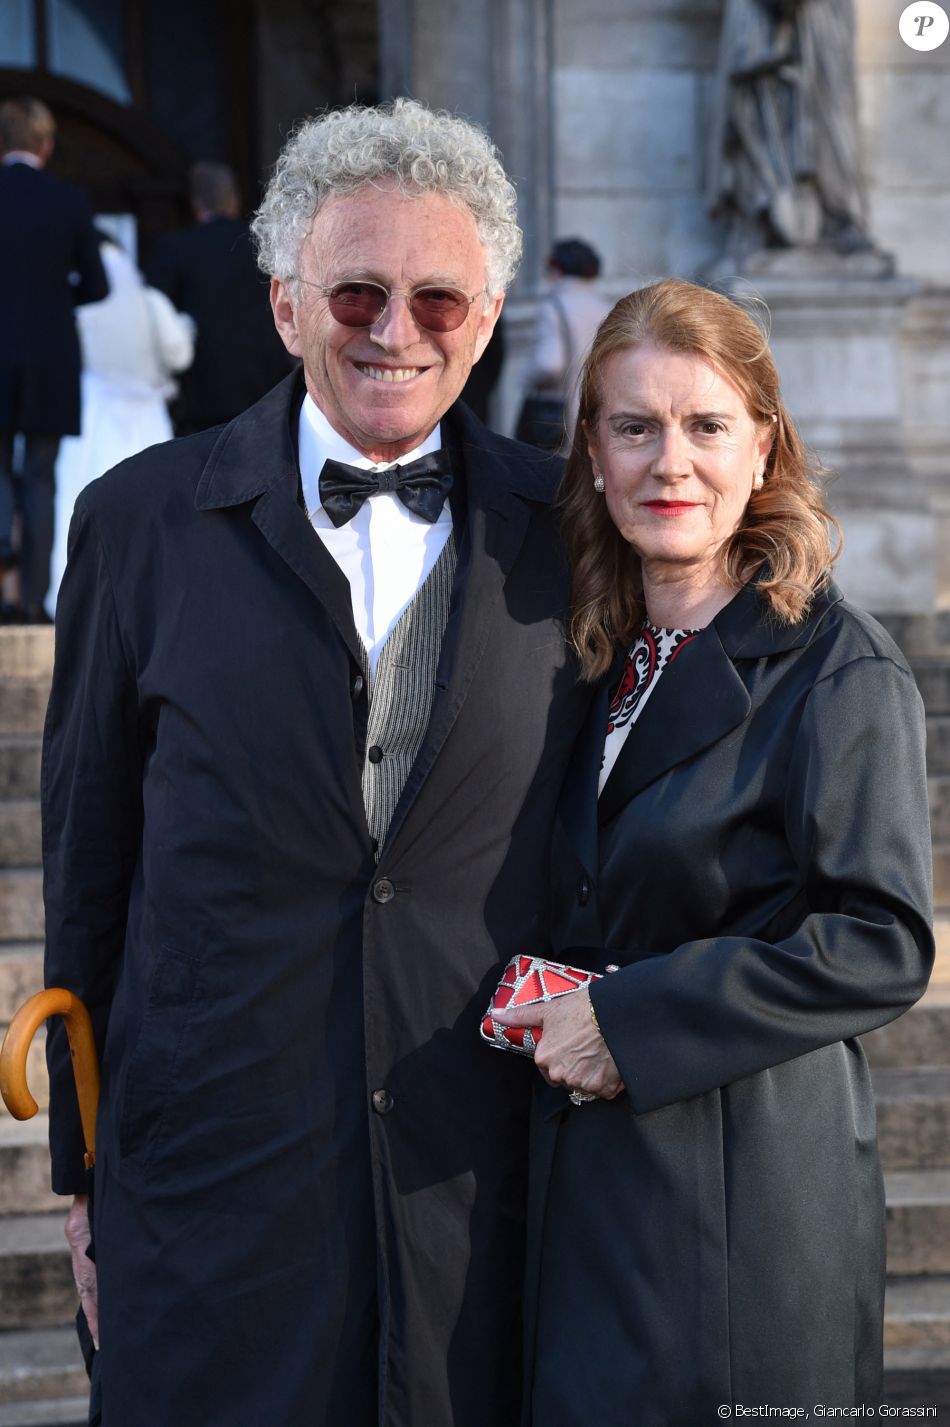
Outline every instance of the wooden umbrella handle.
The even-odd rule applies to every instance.
[[[94,1164],[95,1127],[100,1085],[99,1070],[91,1021],[86,1007],[78,997],[66,989],[53,988],[36,993],[18,1009],[9,1026],[0,1049],[0,1094],[10,1113],[18,1120],[27,1120],[37,1113],[38,1106],[28,1087],[26,1073],[27,1054],[37,1029],[49,1016],[63,1015],[72,1059],[85,1147],[85,1162],[88,1169]]]

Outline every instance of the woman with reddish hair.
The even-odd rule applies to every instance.
[[[498,1015],[508,1026],[542,1022],[533,1144],[527,1311],[535,1427],[704,1427],[745,1405],[849,1407],[881,1399],[884,1209],[870,1077],[857,1037],[896,1017],[922,994],[932,961],[931,862],[921,702],[906,662],[880,625],[844,600],[831,579],[836,528],[783,401],[768,342],[747,313],[724,296],[671,279],[622,298],[599,329],[583,377],[579,421],[566,475],[565,530],[574,574],[571,637],[585,676],[600,688],[566,788],[555,843],[554,958],[607,975],[549,1005]]]

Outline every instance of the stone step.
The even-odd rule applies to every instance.
[[[899,1367],[889,1367],[885,1356],[885,1370],[883,1380],[882,1405],[870,1404],[873,1416],[881,1415],[892,1420],[899,1415],[892,1410],[896,1408],[914,1409],[903,1417],[920,1417],[922,1408],[929,1409],[931,1420],[946,1421],[950,1416],[950,1369],[939,1363],[935,1365],[923,1358],[910,1370],[903,1370]],[[914,1350],[895,1350],[896,1355],[904,1351],[910,1353]]]
[[[9,679],[50,682],[53,667],[54,631],[49,627],[13,627],[0,627],[0,681]]]
[[[54,1194],[50,1188],[50,1160],[48,1144],[48,1116],[43,1112],[26,1121],[16,1121],[4,1110],[0,1110],[0,1213],[5,1215],[65,1212],[63,1198]]]
[[[911,660],[911,666],[927,712],[932,715],[950,713],[950,658],[918,659]]]
[[[950,1366],[950,1276],[937,1275],[914,1277],[889,1277],[886,1286],[884,1344],[889,1357],[888,1366],[909,1366],[907,1360],[899,1364],[896,1356],[897,1350],[931,1354],[929,1367]]]
[[[933,611],[924,613],[911,614],[897,613],[875,613],[875,619],[885,627],[910,662],[916,663],[920,659],[938,658],[950,652],[950,611]]]
[[[878,1120],[883,1162],[887,1168],[940,1167],[950,1164],[950,1093],[946,1090],[950,1057],[950,996],[943,999],[931,993],[916,1007],[895,1022],[862,1038],[873,1074],[878,1106]],[[42,985],[42,950],[0,954],[0,1037],[13,1010]],[[37,1032],[28,1056],[27,1073],[29,1087],[41,1110],[48,1107],[49,1086],[45,1060],[45,1037],[42,1029]]]
[[[887,1374],[908,1378],[918,1387],[923,1387],[931,1373],[940,1373],[950,1377],[950,1344],[943,1343],[933,1347],[885,1347],[884,1352],[884,1402],[893,1401],[893,1394],[887,1391]],[[3,1418],[0,1418],[0,1427],[3,1427]],[[926,1395],[932,1400],[931,1394]]]
[[[950,987],[941,981],[934,981],[921,1001],[896,1020],[862,1037],[862,1045],[873,1069],[943,1066],[950,1064]]]
[[[5,734],[0,737],[0,800],[37,800],[40,795],[42,741],[38,736],[23,734]]]
[[[8,1023],[19,1006],[43,986],[43,943],[36,941],[0,946],[0,1039],[5,1033]],[[27,1066],[28,1085],[41,1110],[48,1108],[49,1088],[45,1059],[45,1030],[41,1027],[35,1036],[29,1051]],[[0,1106],[0,1123],[8,1119],[5,1109]],[[3,1177],[0,1173],[0,1207],[2,1203]]]
[[[40,804],[34,799],[0,801],[0,866],[40,866],[42,859]]]
[[[0,1367],[0,1404],[29,1398],[40,1391],[52,1399],[59,1393],[81,1388],[80,1365],[72,1353],[75,1340],[71,1331],[38,1333],[68,1322],[75,1311],[75,1295],[67,1250],[62,1235],[64,1212],[0,1219]],[[950,1206],[950,1175],[892,1174],[887,1176],[888,1202],[889,1264],[902,1259],[899,1277],[889,1276],[885,1309],[885,1341],[888,1370],[931,1369],[950,1366],[950,1277],[946,1271],[927,1274],[918,1256],[908,1256],[899,1242],[895,1253],[895,1213],[907,1215],[915,1205]],[[936,1255],[927,1255],[927,1265],[937,1269]]]
[[[65,1398],[78,1398],[88,1391],[88,1382],[74,1326],[27,1331],[21,1330],[0,1334],[0,1405],[5,1407],[11,1404],[46,1400],[60,1402]]]
[[[50,685],[49,678],[38,679],[3,680],[0,684],[0,734],[29,734],[40,737],[43,730]]]
[[[945,775],[928,776],[928,792],[932,834],[935,844],[950,842],[950,776]]]
[[[0,943],[5,943],[42,940],[44,936],[44,917],[42,895],[42,872],[38,869],[14,868],[0,868]]]
[[[25,1000],[43,987],[43,944],[40,940],[0,946],[0,1025],[6,1025]]]
[[[45,1031],[40,1028],[35,1036],[28,1052],[26,1069],[27,1073],[27,1084],[40,1111],[45,1112],[49,1105],[49,1081],[45,1055]],[[0,1121],[4,1121],[9,1117],[6,1109],[0,1101]],[[0,1024],[0,1043],[7,1030],[6,1025]],[[2,1177],[0,1177],[0,1212],[2,1212]]]
[[[874,1076],[881,1158],[886,1170],[947,1169],[950,1165],[950,1070],[927,1068],[915,1070],[877,1070]],[[57,1202],[49,1190],[48,1121],[44,1112],[48,1105],[48,1083],[41,1034],[34,1043],[28,1068],[28,1083],[41,1112],[29,1121],[19,1122],[2,1111],[0,1117],[0,1213],[40,1212],[54,1208]]]
[[[950,1275],[950,1171],[944,1169],[890,1170],[885,1173],[888,1258],[889,1271],[895,1275]]]
[[[950,1169],[950,1068],[921,1068],[906,1070],[878,1070],[873,1073],[881,1160],[886,1171]],[[49,1089],[42,1034],[37,1035],[28,1061],[28,1083],[41,1111],[31,1121],[19,1122],[0,1109],[0,1213],[40,1212],[56,1207],[49,1190],[48,1123],[45,1112],[48,1107]]]
[[[879,1141],[882,1164],[886,1170],[950,1168],[950,1066],[921,1068],[876,1070],[873,1075]]]
[[[932,777],[950,773],[950,714],[932,714],[928,713],[926,720],[927,742],[927,770]]]
[[[938,841],[935,836],[933,850],[934,904],[936,908],[943,909],[950,906],[950,844]]]
[[[88,1391],[84,1396],[0,1405],[0,1427],[85,1427],[88,1422]]]
[[[64,1326],[73,1321],[78,1306],[69,1253],[64,1236],[65,1204],[63,1208],[55,1214],[15,1215],[0,1218],[0,1331]]]

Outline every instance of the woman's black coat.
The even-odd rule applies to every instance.
[[[750,585],[668,666],[640,715],[597,803],[597,781],[606,723],[606,689],[593,709],[563,797],[555,872],[558,901],[554,955],[602,970],[612,961],[623,969],[595,984],[591,1001],[627,1089],[618,1099],[577,1108],[539,1081],[529,1256],[529,1346],[534,1355],[534,1427],[586,1427],[593,1422],[651,1427],[709,1427],[720,1404],[852,1405],[880,1391],[884,1245],[883,1199],[869,1075],[856,1036],[895,1017],[922,993],[932,960],[931,866],[921,701],[906,663],[882,629],[830,588],[800,627],[778,628]]]

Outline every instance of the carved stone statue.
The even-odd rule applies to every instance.
[[[853,0],[725,0],[708,167],[708,198],[711,213],[729,225],[731,256],[740,258],[763,249],[815,247],[845,255],[869,249],[860,176],[855,81]]]

